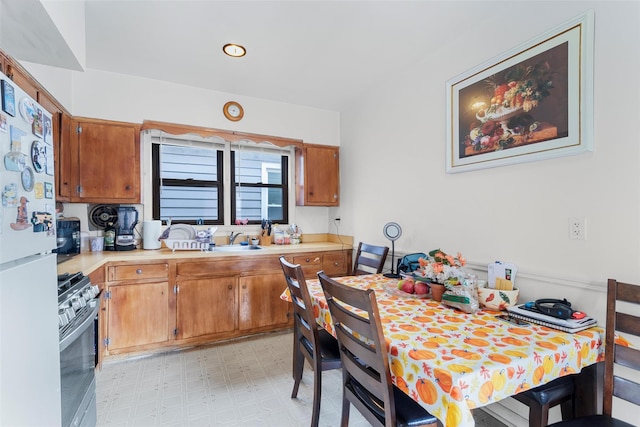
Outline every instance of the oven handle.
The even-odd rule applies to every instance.
[[[95,306],[91,310],[87,316],[79,326],[70,334],[62,340],[60,342],[60,351],[65,350],[75,339],[83,334],[88,327],[93,327],[95,317],[98,312],[99,308],[99,300],[95,300]]]

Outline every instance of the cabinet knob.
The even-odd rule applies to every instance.
[[[228,290],[232,290],[232,285],[228,285]]]
[[[137,269],[136,272],[136,274],[142,274],[143,272],[143,270],[141,269]]]
[[[335,267],[339,266],[339,263],[337,262],[332,263],[335,265],[333,266],[337,266]]]
[[[305,261],[305,262],[309,263],[310,262],[310,258],[306,258]]]

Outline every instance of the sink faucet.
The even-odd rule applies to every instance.
[[[231,232],[230,236],[229,237],[229,244],[232,245],[234,244],[236,238],[244,233],[240,232],[236,232],[238,233]]]

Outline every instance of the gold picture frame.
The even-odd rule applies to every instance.
[[[578,154],[593,150],[593,10],[587,12],[503,54],[447,81],[447,141],[446,172],[455,173]]]

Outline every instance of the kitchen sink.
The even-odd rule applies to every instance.
[[[223,245],[219,246],[215,246],[214,252],[235,252],[246,251],[259,250],[263,249],[263,248],[259,246],[241,245]]]

